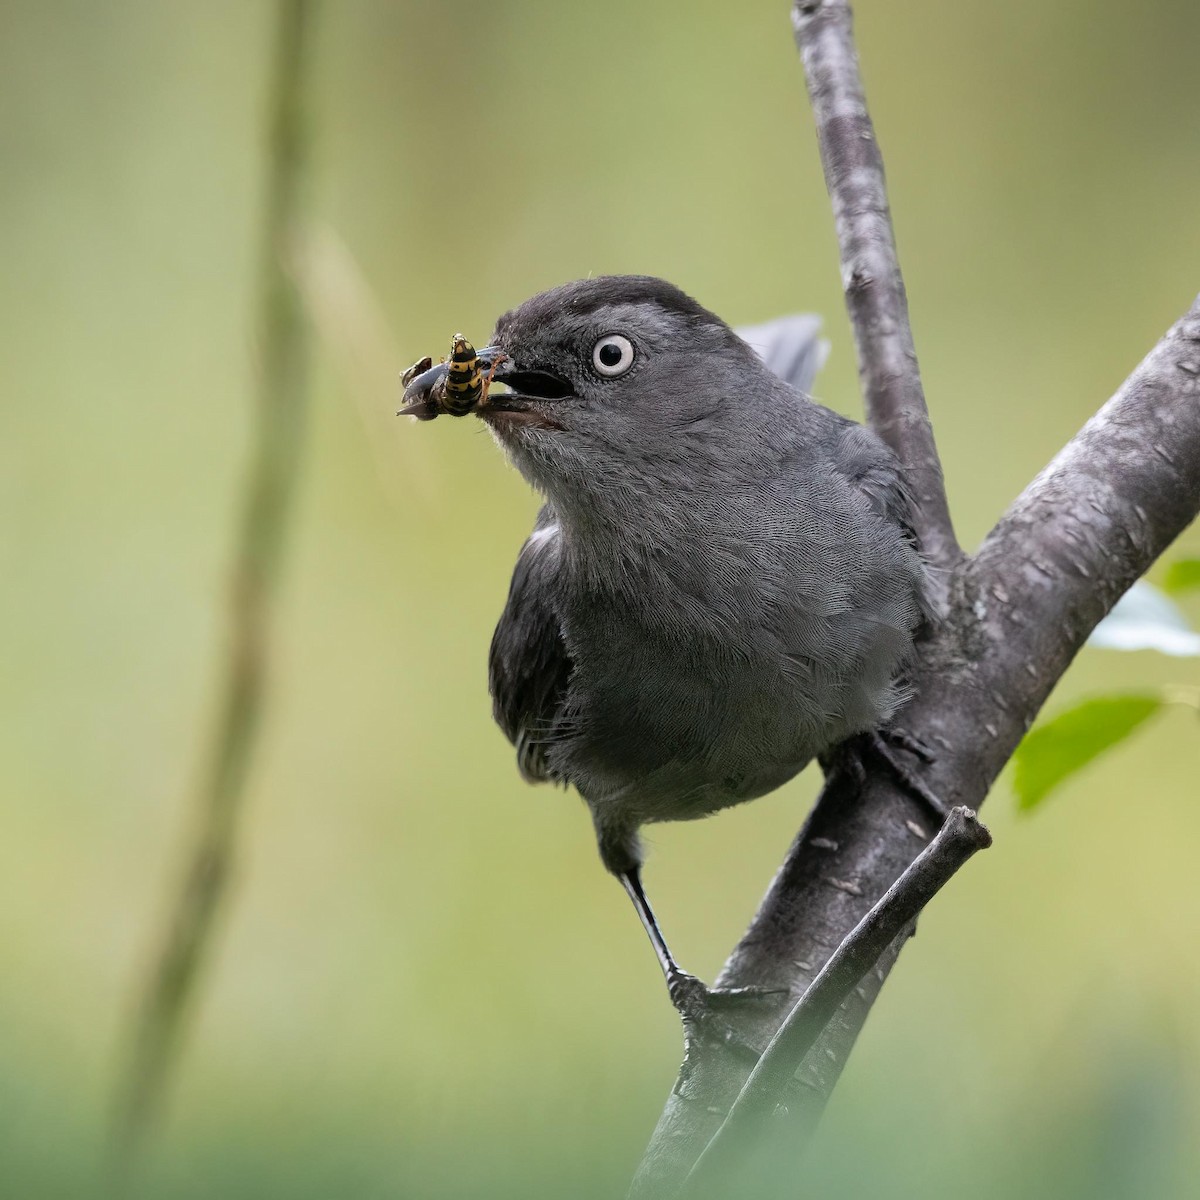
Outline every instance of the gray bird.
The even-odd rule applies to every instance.
[[[640,827],[650,822],[698,818],[768,793],[854,736],[885,729],[904,698],[903,673],[928,606],[926,570],[912,534],[910,501],[897,459],[872,432],[822,406],[773,373],[746,340],[675,286],[651,277],[619,276],[573,282],[534,297],[502,317],[480,359],[505,386],[477,410],[514,466],[546,499],[519,556],[506,605],[492,641],[489,668],[495,718],[513,744],[525,779],[574,785],[591,811],[603,865],[625,885],[655,948],[676,1005],[700,984],[677,967],[642,889]],[[810,379],[822,355],[814,318],[775,348],[792,378]],[[444,368],[436,368],[412,382],[404,398],[420,400]],[[766,357],[776,328],[759,327]]]

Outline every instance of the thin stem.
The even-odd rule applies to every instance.
[[[857,345],[859,372],[869,424],[895,452],[905,468],[918,509],[915,523],[924,553],[936,565],[949,568],[961,557],[948,507],[941,466],[927,409],[910,325],[906,293],[897,255],[881,154],[866,103],[853,36],[851,10],[846,0],[796,0],[793,9],[793,28],[814,113],[822,161],[835,219],[846,302]]]
[[[238,821],[262,715],[272,604],[278,585],[281,556],[294,495],[307,387],[307,341],[298,297],[285,265],[297,230],[307,137],[302,102],[314,0],[279,0],[270,96],[270,128],[260,270],[258,395],[255,443],[246,479],[230,589],[230,635],[217,716],[196,797],[196,817],[177,894],[169,913],[159,949],[137,1002],[115,1113],[114,1166],[118,1183],[126,1178],[160,1110],[187,1014],[194,1004],[196,983],[234,867]]]

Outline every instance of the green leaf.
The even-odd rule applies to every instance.
[[[1162,586],[1165,591],[1172,594],[1176,594],[1200,588],[1200,559],[1181,559],[1173,562],[1168,566]]]
[[[1015,752],[1015,786],[1019,809],[1029,811],[1039,805],[1053,789],[1105,751],[1120,742],[1163,707],[1164,698],[1154,694],[1128,693],[1093,698],[1065,711],[1031,731]]]

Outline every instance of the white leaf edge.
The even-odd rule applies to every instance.
[[[1163,591],[1141,579],[1133,585],[1098,625],[1088,640],[1088,644],[1096,647],[1126,651],[1151,650],[1175,657],[1200,656],[1200,634],[1192,630],[1184,614]]]

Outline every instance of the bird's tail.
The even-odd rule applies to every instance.
[[[805,393],[810,393],[816,376],[828,357],[831,344],[820,336],[822,318],[814,314],[792,314],[759,324],[737,328],[736,333],[756,351],[770,370],[790,385]]]

